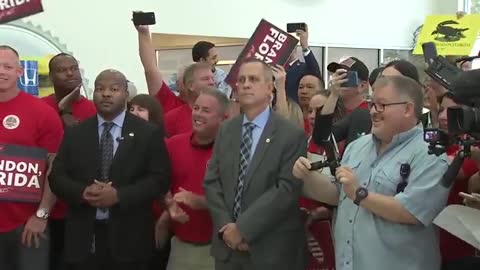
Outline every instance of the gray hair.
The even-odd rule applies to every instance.
[[[224,93],[219,90],[215,88],[205,88],[207,89],[203,89],[200,93],[200,95],[207,95],[215,98],[219,104],[220,106],[220,110],[219,114],[226,114],[228,111],[230,107],[230,101]]]
[[[422,115],[424,99],[422,88],[420,84],[416,81],[408,77],[402,76],[380,76],[375,82],[373,86],[374,89],[381,88],[391,85],[400,96],[405,99],[409,101],[413,102],[414,106],[415,115],[417,119],[420,119]]]

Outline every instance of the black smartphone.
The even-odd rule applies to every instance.
[[[433,42],[427,42],[422,44],[423,53],[424,55],[425,63],[429,66],[433,63],[438,55],[435,43]]]
[[[358,86],[359,82],[358,77],[358,73],[355,71],[347,71],[347,77],[348,81],[342,84],[341,87],[351,88],[356,87]]]
[[[293,33],[297,31],[297,30],[301,30],[306,31],[306,23],[288,23],[287,26],[287,32],[289,33]]]
[[[134,25],[152,25],[156,24],[155,13],[153,12],[133,12],[132,19]]]

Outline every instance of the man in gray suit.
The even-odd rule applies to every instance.
[[[209,163],[204,182],[205,194],[214,225],[214,236],[212,242],[212,254],[215,258],[217,270],[264,270],[268,269],[283,270],[305,269],[305,232],[298,204],[302,186],[292,174],[292,168],[296,159],[301,156],[306,156],[306,139],[303,131],[272,111],[269,106],[273,89],[272,70],[264,63],[255,59],[249,59],[242,64],[238,77],[238,97],[243,113],[222,125],[216,139],[213,156]]]

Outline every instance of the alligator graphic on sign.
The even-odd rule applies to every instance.
[[[435,40],[443,42],[453,42],[458,41],[461,39],[465,38],[464,32],[470,29],[468,28],[457,28],[454,26],[460,24],[456,21],[452,20],[448,20],[439,23],[434,31],[433,31],[431,35],[436,35]]]

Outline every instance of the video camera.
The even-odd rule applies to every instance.
[[[448,134],[438,129],[424,129],[424,140],[429,143],[429,154],[434,154],[438,156],[446,152],[447,147],[453,144],[457,144],[461,146],[460,150],[443,177],[442,182],[444,186],[450,187],[456,177],[465,157],[471,156],[471,147],[474,145],[480,145],[480,70],[463,71],[450,63],[443,57],[436,55],[436,49],[434,43],[422,44],[427,65],[426,73],[430,77],[442,85],[450,92],[445,95],[460,105],[447,108],[448,126]]]

